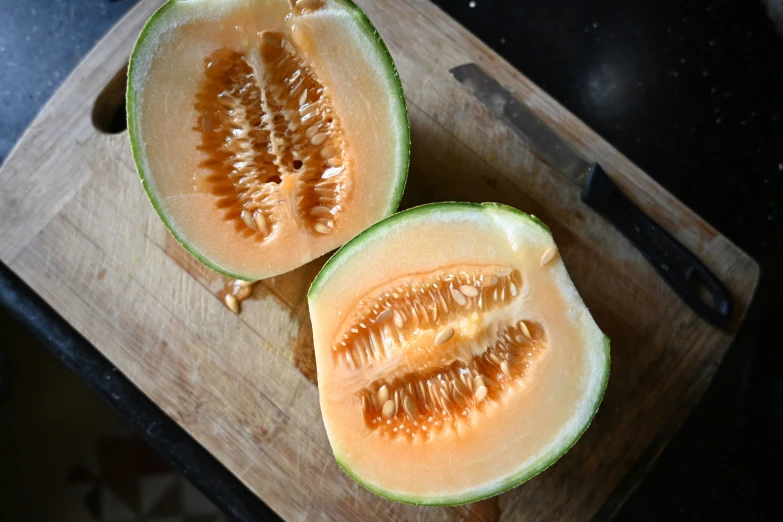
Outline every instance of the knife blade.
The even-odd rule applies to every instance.
[[[730,293],[720,280],[694,255],[665,230],[647,216],[628,198],[624,195],[600,166],[584,159],[570,146],[564,138],[540,119],[532,109],[520,101],[476,64],[470,63],[450,69],[450,74],[485,107],[516,134],[529,144],[556,170],[582,188],[581,199],[600,213],[628,238],[683,301],[705,320],[717,327],[726,328],[730,323],[733,310],[733,301]]]

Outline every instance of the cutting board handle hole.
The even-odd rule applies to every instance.
[[[102,133],[115,134],[125,131],[127,127],[126,116],[125,98],[127,79],[127,62],[114,76],[109,82],[97,98],[93,107],[92,114],[92,122],[95,128]]]

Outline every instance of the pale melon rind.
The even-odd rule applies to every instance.
[[[608,337],[601,332],[587,313],[589,320],[585,320],[585,327],[592,330],[589,335],[592,344],[585,347],[597,360],[592,377],[592,400],[582,406],[576,417],[580,417],[558,441],[556,445],[540,455],[515,474],[465,492],[434,497],[415,496],[387,490],[365,480],[352,471],[335,447],[335,457],[341,468],[359,484],[376,494],[389,499],[415,505],[444,506],[475,502],[507,491],[527,481],[551,466],[573,446],[587,429],[598,410],[604,396],[610,372],[610,342]],[[449,214],[456,215],[475,212],[490,213],[494,222],[503,227],[526,226],[534,225],[551,237],[550,229],[535,217],[508,206],[494,203],[477,204],[469,203],[433,203],[409,209],[389,217],[369,228],[344,245],[325,265],[313,282],[308,293],[308,305],[315,307],[321,291],[330,279],[341,280],[341,264],[376,241],[382,241],[385,234],[392,228],[405,227],[406,222],[433,219],[434,226],[438,219],[448,219]],[[562,269],[558,283],[568,295],[573,304],[587,312],[586,308],[566,272],[559,257],[555,262],[560,264]]]
[[[226,276],[241,280],[251,280],[255,279],[242,274],[233,272],[215,263],[187,240],[172,223],[171,219],[163,209],[158,196],[148,183],[151,176],[145,158],[144,145],[140,139],[139,120],[140,94],[134,86],[138,83],[139,74],[143,74],[144,67],[154,53],[157,41],[166,30],[177,23],[179,17],[186,19],[193,15],[184,11],[199,8],[198,4],[205,4],[229,10],[233,0],[168,0],[147,21],[134,45],[128,65],[126,99],[127,126],[133,159],[147,197],[158,215],[177,242],[204,265]],[[388,95],[396,100],[395,121],[391,122],[401,135],[401,144],[404,149],[399,152],[404,159],[401,163],[394,182],[394,191],[390,196],[385,214],[390,215],[396,211],[404,191],[410,159],[410,127],[401,80],[389,51],[375,27],[357,5],[350,0],[330,0],[349,13],[368,43],[374,47],[374,55],[378,63],[376,69],[385,73],[393,87]],[[177,9],[183,9],[183,14],[177,13]]]

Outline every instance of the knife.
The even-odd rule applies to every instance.
[[[629,239],[682,300],[700,316],[714,326],[725,328],[729,325],[733,308],[732,298],[727,289],[702,262],[673,237],[636,207],[634,203],[623,194],[599,165],[585,160],[576,153],[565,140],[546,124],[524,104],[515,99],[511,94],[477,65],[470,63],[449,70],[451,75],[470,93],[517,134],[534,147],[549,164],[582,188],[581,199],[600,213]]]

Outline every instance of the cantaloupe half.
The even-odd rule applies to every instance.
[[[609,341],[596,324],[569,277],[548,228],[533,217],[504,205],[445,203],[416,207],[383,220],[346,244],[326,263],[308,293],[313,330],[321,409],[326,430],[339,465],[363,486],[384,497],[409,503],[435,505],[470,502],[494,495],[520,484],[552,464],[572,446],[589,425],[603,397],[609,374]]]
[[[387,48],[365,15],[348,0],[169,0],[149,20],[138,39],[130,60],[127,96],[128,129],[136,166],[153,206],[176,239],[204,264],[234,278],[254,280],[286,272],[334,249],[397,209],[406,179],[409,155],[409,128],[401,84]]]

